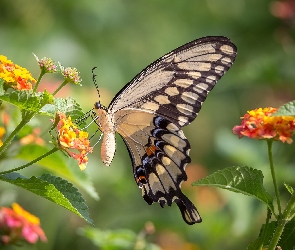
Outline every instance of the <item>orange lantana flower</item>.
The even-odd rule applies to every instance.
[[[295,130],[295,116],[271,116],[279,109],[275,108],[267,107],[269,108],[260,108],[253,110],[249,111],[241,118],[242,120],[241,125],[235,126],[233,129],[233,133],[238,135],[240,138],[244,136],[255,139],[268,139],[279,140],[283,142],[292,143],[292,137]]]
[[[25,240],[29,243],[36,243],[40,237],[41,241],[48,241],[44,233],[44,232],[40,226],[40,220],[35,216],[31,214],[25,210],[19,205],[17,203],[13,203],[12,208],[4,207],[0,207],[0,227],[1,235],[0,240],[2,244],[6,245],[15,243],[19,240]]]
[[[58,113],[59,117],[59,121],[57,125],[58,139],[59,144],[62,149],[73,158],[77,160],[81,170],[85,169],[88,162],[87,154],[94,149],[90,146],[90,142],[88,139],[88,133],[84,131],[79,130],[77,126],[71,121],[71,117],[66,117],[66,115],[62,113]]]
[[[7,59],[7,57],[3,55],[0,55],[0,78],[2,78],[5,82],[5,83],[18,90],[28,90],[32,89],[32,83],[36,83],[36,81],[28,70],[18,65]]]

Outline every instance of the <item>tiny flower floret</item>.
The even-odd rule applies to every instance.
[[[18,65],[7,59],[7,57],[3,55],[0,55],[0,78],[2,78],[5,82],[8,85],[15,89],[20,90],[28,90],[32,89],[32,83],[36,83],[36,81],[28,70]]]
[[[4,232],[0,238],[1,243],[5,245],[16,243],[19,240],[25,240],[29,243],[36,243],[39,238],[43,241],[48,241],[44,233],[44,232],[40,226],[40,222],[39,218],[31,214],[25,210],[19,205],[17,203],[13,203],[12,208],[4,207],[0,207],[0,231]]]
[[[94,149],[90,146],[90,142],[88,139],[88,133],[84,131],[79,130],[77,126],[71,121],[71,117],[66,117],[66,115],[62,113],[59,113],[59,121],[57,125],[58,137],[59,144],[62,149],[71,157],[77,160],[81,170],[85,169],[88,162],[87,154]]]
[[[40,59],[34,54],[35,57],[38,63],[41,70],[45,72],[43,73],[53,73],[57,71],[57,68],[54,62],[51,58],[43,57],[45,58]]]
[[[260,108],[253,110],[249,111],[241,118],[242,120],[241,125],[235,126],[234,127],[232,132],[240,137],[246,136],[250,138],[257,139],[268,139],[279,140],[283,142],[287,142],[288,144],[292,144],[292,137],[295,130],[295,116],[270,116],[278,110],[277,108],[273,108],[269,107],[270,108]]]
[[[81,79],[79,75],[79,73],[77,69],[75,68],[70,67],[64,68],[64,67],[60,65],[61,71],[62,74],[67,81],[70,82],[77,84],[80,84],[82,80]]]

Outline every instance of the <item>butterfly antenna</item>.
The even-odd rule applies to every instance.
[[[83,115],[81,116],[76,119],[75,119],[74,123],[77,124],[79,124],[86,120],[91,116],[92,116],[92,115],[94,111],[94,109],[92,109],[90,110]]]
[[[96,79],[96,75],[97,76],[94,72],[94,70],[98,67],[94,67],[92,70],[92,79],[98,94],[98,101],[100,104],[100,93]]]

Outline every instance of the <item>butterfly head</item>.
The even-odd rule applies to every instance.
[[[96,102],[94,105],[94,108],[95,110],[102,109],[106,111],[107,111],[107,108],[105,106],[101,105],[101,103],[100,102]]]

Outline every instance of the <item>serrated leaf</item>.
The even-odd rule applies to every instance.
[[[46,92],[40,93],[35,93],[31,90],[11,90],[10,92],[6,92],[4,95],[0,95],[0,99],[18,107],[21,110],[28,111],[36,113],[47,103],[49,103],[53,102],[53,98],[52,95],[45,91]]]
[[[278,245],[283,249],[286,250],[294,250],[295,246],[295,240],[294,242],[295,236],[295,220],[293,219],[286,224],[284,230],[282,234]]]
[[[194,186],[213,186],[232,191],[237,193],[241,193],[246,195],[255,197],[266,204],[274,214],[273,197],[263,188],[263,173],[259,170],[247,167],[229,167],[218,171],[192,184]]]
[[[295,116],[295,101],[290,101],[292,102],[289,102],[279,107],[279,109],[271,116]]]
[[[63,98],[57,98],[55,99],[53,104],[48,104],[41,108],[43,109],[40,110],[40,114],[47,115],[53,117],[55,117],[56,112],[58,111],[64,113],[68,116],[70,115],[71,116],[73,121],[83,116],[84,114],[81,107],[73,98],[69,97],[65,99]]]
[[[278,247],[279,246],[284,250],[294,250],[295,244],[295,240],[294,242],[295,236],[295,221],[293,218],[291,221],[287,222],[284,228],[284,230],[282,234],[278,243]],[[266,232],[264,243],[263,241],[263,246],[267,247],[269,245],[277,227],[278,223],[277,221],[273,221],[268,224],[265,234]],[[265,224],[263,224],[258,238],[248,246],[247,250],[254,250],[258,249],[257,246],[260,246],[257,243],[262,240],[261,237],[263,230],[265,230]]]
[[[51,94],[46,90],[42,91],[44,92],[40,92],[36,94],[39,95],[41,99],[40,102],[42,107],[47,104],[53,104],[55,99],[53,95]]]
[[[56,175],[66,179],[82,188],[93,198],[97,200],[99,199],[98,195],[94,188],[93,184],[86,174],[78,168],[77,162],[76,165],[72,166],[73,169],[69,169],[67,162],[67,158],[59,153],[56,153],[48,156],[40,160],[36,164],[55,174]],[[49,151],[46,147],[39,145],[33,144],[29,144],[21,147],[20,151],[16,157],[20,159],[27,160],[28,162],[33,160],[46,153]],[[74,171],[76,167],[77,171]]]
[[[29,179],[17,173],[8,173],[10,174],[0,175],[0,180],[4,181],[25,189],[40,196],[53,202],[71,211],[87,221],[87,222],[92,224],[92,220],[90,218],[87,210],[88,208],[84,200],[81,195],[78,191],[72,184],[61,178],[53,176],[49,174],[45,174],[39,177],[33,176]]]

